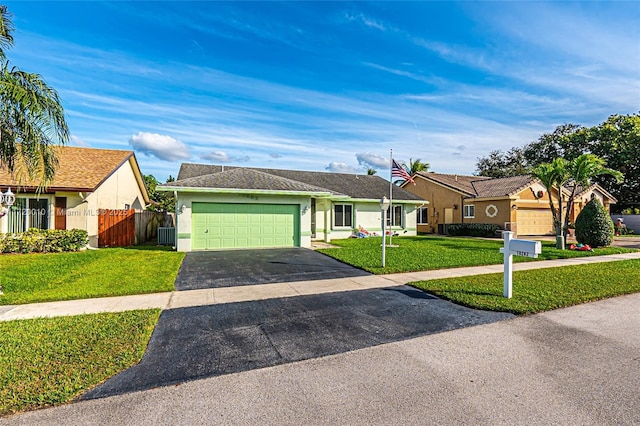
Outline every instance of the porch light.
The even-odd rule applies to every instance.
[[[12,206],[15,202],[15,196],[12,192],[10,188],[8,188],[6,192],[4,194],[0,192],[0,202],[3,206],[8,208]]]
[[[379,201],[380,208],[382,213],[382,267],[385,268],[386,252],[386,234],[385,230],[386,222],[386,213],[390,203],[389,198],[388,200],[386,196],[382,196],[384,197]]]

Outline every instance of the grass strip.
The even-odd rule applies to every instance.
[[[120,313],[111,313],[0,322],[0,415],[61,404],[72,400],[86,390],[100,383],[117,373],[138,363],[143,355],[152,332],[160,314],[160,310],[145,310]]]
[[[498,264],[503,263],[503,255],[498,251],[503,245],[503,240],[492,240],[473,238],[463,238],[419,236],[415,237],[393,237],[393,244],[398,247],[388,247],[386,251],[386,268],[381,268],[381,238],[351,239],[334,240],[330,243],[340,247],[317,250],[345,263],[375,274],[382,274],[408,272],[483,265]],[[618,247],[597,248],[592,252],[555,249],[555,242],[542,241],[542,253],[537,259],[521,257],[514,257],[514,262],[521,262],[582,257],[633,252],[638,250]]]
[[[626,294],[640,292],[640,259],[522,271],[513,272],[513,297],[509,299],[503,297],[503,274],[494,274],[414,282],[410,285],[440,297],[462,305],[477,309],[508,312],[516,314],[530,314]]]
[[[0,255],[0,284],[3,288],[4,295],[0,296],[0,305],[66,300],[172,291],[178,270],[185,253],[172,251],[130,248],[109,248],[111,249],[90,250],[82,252],[14,255]]]

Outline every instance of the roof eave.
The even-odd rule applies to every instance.
[[[157,186],[156,189],[162,192],[170,192],[174,191],[181,192],[202,193],[219,194],[246,194],[269,195],[300,196],[307,196],[330,197],[332,194],[328,192],[310,191],[296,191],[274,190],[248,189],[226,188],[189,187],[167,186]]]

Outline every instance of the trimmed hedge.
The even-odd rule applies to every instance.
[[[592,247],[607,247],[611,245],[614,234],[614,225],[609,214],[596,197],[587,203],[576,219],[575,224],[575,233],[578,243],[586,244]]]
[[[0,253],[38,253],[78,251],[85,248],[88,243],[88,235],[87,231],[77,229],[67,230],[44,230],[32,228],[23,233],[9,233],[0,235]]]
[[[499,225],[494,224],[472,223],[462,223],[460,224],[451,224],[447,225],[447,235],[454,236],[465,236],[488,237],[494,237],[496,232],[501,229]]]

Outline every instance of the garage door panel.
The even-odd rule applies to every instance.
[[[192,203],[192,248],[196,250],[222,248],[280,247],[299,246],[299,205],[294,205],[197,203]]]
[[[517,231],[518,235],[554,235],[553,218],[550,211],[545,209],[519,209],[517,212]]]

